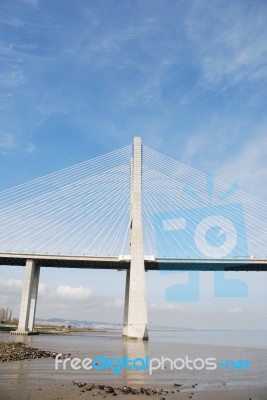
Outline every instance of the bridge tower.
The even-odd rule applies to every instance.
[[[147,314],[147,308],[145,288],[144,246],[143,245],[142,218],[142,205],[141,201],[142,197],[142,146],[140,137],[134,137],[133,156],[131,167],[131,177],[130,232],[130,241],[129,246],[131,258],[130,268],[127,270],[126,277],[124,312],[123,332],[123,336],[127,338],[146,340],[148,339]]]

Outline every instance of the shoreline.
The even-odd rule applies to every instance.
[[[90,333],[90,332],[94,333],[103,332],[107,332],[106,330],[91,328],[66,328],[50,327],[46,326],[44,327],[38,326],[34,329],[33,334],[62,334],[83,333]],[[0,333],[8,333],[8,334],[16,331],[18,326],[14,327],[1,327],[0,325]]]

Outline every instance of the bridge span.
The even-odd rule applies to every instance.
[[[121,271],[129,269],[131,264],[131,256],[121,256],[117,257],[113,256],[86,256],[35,254],[24,254],[0,253],[0,265],[21,266],[26,266],[27,260],[34,260],[36,265],[43,267],[68,268],[95,269],[100,269],[117,270]],[[144,256],[144,261],[145,271],[158,271],[162,270],[167,271],[248,271],[267,271],[267,259],[258,259],[254,258],[248,259],[244,258],[222,259],[186,259],[164,258],[149,256]]]

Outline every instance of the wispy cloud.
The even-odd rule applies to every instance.
[[[111,301],[110,300],[105,303],[107,307],[109,307],[122,308],[124,305],[124,301],[121,299],[115,299]]]
[[[26,80],[23,72],[19,67],[15,67],[9,71],[0,72],[0,85],[2,85],[4,87],[15,87],[26,82]]]
[[[17,150],[15,151],[22,154],[25,153],[32,154],[36,152],[37,150],[37,146],[32,142],[25,143],[21,143],[19,139],[17,139],[15,135],[11,133],[0,132],[0,151],[5,154],[7,154],[12,150]]]
[[[30,154],[35,153],[37,150],[37,148],[35,144],[31,143],[29,143],[28,145],[27,143],[26,149],[25,151]]]
[[[229,313],[234,313],[234,314],[238,313],[242,313],[243,311],[243,309],[242,308],[234,307],[236,308],[231,308],[226,311]]]
[[[15,293],[20,294],[23,286],[23,281],[18,279],[0,279],[0,284],[1,292],[6,294]],[[47,285],[43,283],[39,283],[38,292],[38,294],[42,296],[46,294],[47,294]]]
[[[238,183],[243,191],[247,191],[257,197],[267,198],[267,168],[266,159],[267,137],[267,130],[264,126],[260,131],[260,134],[252,135],[250,139],[247,139],[243,145],[239,147],[237,151],[217,168],[217,175],[222,181],[231,182],[234,178]]]
[[[205,84],[217,85],[223,83],[222,88],[229,85],[234,85],[238,83],[251,81],[259,79],[267,79],[267,71],[265,60],[267,48],[266,37],[266,28],[264,12],[260,13],[258,9],[253,7],[249,10],[242,6],[242,3],[237,2],[230,7],[223,7],[223,3],[195,2],[189,17],[186,22],[188,37],[195,49],[197,55],[197,60],[202,71]],[[206,3],[205,14],[203,18],[203,9]]]
[[[14,17],[10,18],[8,18],[6,19],[2,18],[0,21],[2,23],[9,26],[14,28],[18,28],[24,25],[24,20],[20,18]]]
[[[22,0],[23,3],[27,4],[36,8],[39,6],[39,0]]]
[[[9,289],[16,291],[22,288],[22,281],[17,279],[0,279],[0,283],[1,291],[3,292],[5,290],[11,290]]]
[[[72,301],[76,301],[85,300],[89,298],[92,294],[92,290],[88,287],[81,287],[83,286],[77,287],[72,287],[68,285],[61,285],[57,287],[56,292],[57,295],[65,300]]]
[[[188,308],[175,304],[162,304],[152,303],[150,306],[150,307],[152,310],[165,311],[179,311],[181,312],[188,311]]]
[[[236,121],[231,115],[226,116],[215,113],[210,115],[209,119],[195,127],[186,138],[183,145],[183,150],[181,154],[181,159],[185,164],[198,165],[205,172],[214,172],[214,166],[216,166],[220,163],[221,159],[225,160],[225,154],[228,154],[227,161],[228,163],[229,155],[233,147],[236,147],[236,143],[238,143],[243,136],[242,125],[240,121]]]
[[[0,131],[0,149],[5,150],[9,150],[15,147],[16,145],[15,140],[15,136],[11,133],[1,133]]]

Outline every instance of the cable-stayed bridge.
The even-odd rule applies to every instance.
[[[204,270],[267,271],[266,247],[267,221],[267,208],[265,203],[241,192],[235,184],[231,187],[217,180],[213,176],[204,174],[142,145],[140,138],[135,138],[133,146],[129,146],[7,190],[0,193],[0,218],[1,222],[0,243],[0,265],[26,265],[19,323],[17,334],[33,332],[40,267],[101,268],[126,270],[126,280],[124,322],[124,337],[147,338],[147,310],[145,292],[145,270]]]

